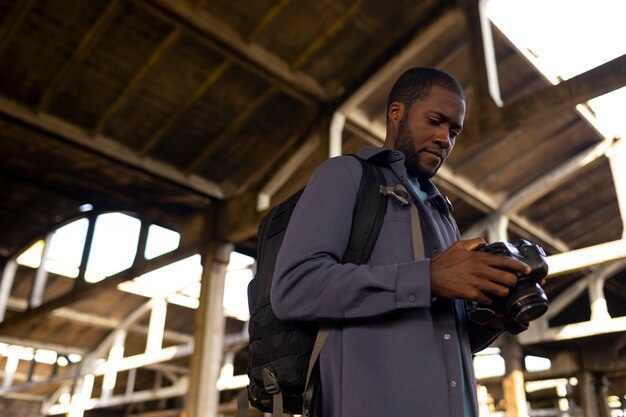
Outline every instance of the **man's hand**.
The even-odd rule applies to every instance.
[[[509,288],[513,287],[517,281],[516,271],[522,274],[530,274],[530,267],[525,263],[506,257],[475,250],[478,246],[486,242],[481,238],[458,241],[444,252],[431,260],[431,290],[433,294],[448,298],[456,298],[472,300],[489,305],[492,301],[492,296],[505,297],[509,292]]]

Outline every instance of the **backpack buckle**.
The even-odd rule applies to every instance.
[[[263,381],[265,389],[269,394],[274,395],[280,393],[281,391],[278,380],[273,372],[268,366],[263,369]]]

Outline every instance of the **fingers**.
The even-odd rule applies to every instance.
[[[461,240],[457,242],[461,247],[467,250],[471,251],[475,250],[480,246],[486,244],[485,240],[480,237],[476,237],[478,238],[474,238],[465,240]]]

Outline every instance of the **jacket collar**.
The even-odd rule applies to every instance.
[[[367,146],[360,149],[357,155],[362,159],[381,164],[391,165],[396,163],[401,162],[401,172],[406,176],[406,170],[404,166],[404,162],[405,156],[401,151],[380,147]],[[431,180],[427,179],[428,180],[421,180],[420,183],[423,191],[427,193],[428,199],[437,207],[439,211],[449,214],[452,209],[451,203],[448,198],[443,196]]]

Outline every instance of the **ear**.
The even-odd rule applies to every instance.
[[[396,101],[392,103],[391,103],[388,109],[388,118],[390,122],[390,123],[394,124],[395,123],[399,123],[402,118],[404,117],[405,107],[402,103]]]
[[[387,112],[387,128],[385,142],[385,147],[392,148],[394,147],[395,139],[398,133],[399,129],[400,122],[405,115],[405,107],[402,103],[398,102],[392,102],[389,106]]]

